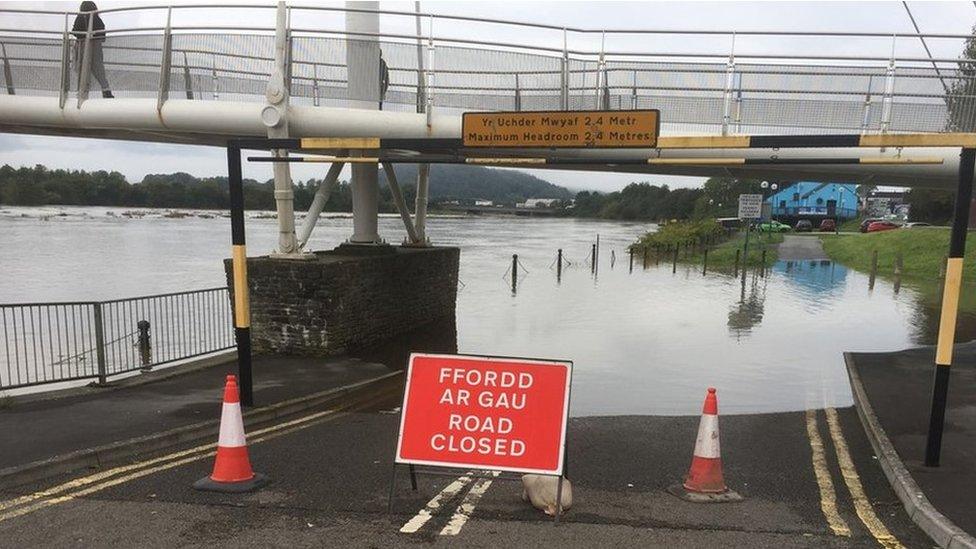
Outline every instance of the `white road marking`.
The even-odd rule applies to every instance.
[[[499,475],[501,471],[490,471],[491,478],[484,478],[480,479],[475,483],[457,508],[454,514],[447,525],[441,530],[440,535],[457,535],[470,517],[474,510],[476,504],[491,485],[494,477]]]
[[[414,533],[426,524],[434,514],[440,509],[442,501],[450,499],[455,496],[471,482],[470,476],[461,476],[446,487],[429,501],[418,513],[401,527],[400,532],[410,534]],[[469,475],[474,474],[469,471]]]

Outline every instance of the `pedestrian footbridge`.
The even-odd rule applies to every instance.
[[[927,55],[934,42],[961,53],[968,36],[866,33],[565,28],[548,25],[375,9],[375,3],[357,3],[344,7],[309,5],[192,5],[116,8],[97,12],[105,25],[104,38],[93,23],[73,32],[78,12],[0,9],[0,56],[2,60],[1,131],[222,146],[228,137],[372,137],[400,139],[461,137],[462,111],[605,110],[660,109],[662,136],[810,135],[887,135],[972,131],[976,116],[974,60]],[[770,177],[871,181],[881,184],[955,186],[958,161],[958,147],[909,147],[750,149],[681,148],[553,151],[505,150],[505,157],[565,156],[576,159],[571,169],[699,175],[731,174]],[[105,73],[114,99],[103,98],[92,66],[99,61],[83,44],[100,43]],[[877,159],[870,164],[830,164],[816,159],[867,156]],[[794,159],[789,163],[722,163],[722,158]],[[652,164],[631,162],[649,157],[676,161]],[[907,164],[913,157],[930,161]]]

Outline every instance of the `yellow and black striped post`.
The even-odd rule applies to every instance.
[[[238,376],[242,406],[253,406],[252,367],[249,302],[244,223],[244,201],[240,147],[229,144],[227,149],[232,235],[233,288],[234,292],[234,321],[238,359]]]
[[[947,263],[936,353],[932,405],[926,447],[925,466],[939,466],[950,370],[951,365],[963,267],[963,262],[972,194],[974,167],[976,163],[976,148],[963,148],[960,155],[959,177],[955,202],[955,209],[950,241],[949,258]]]

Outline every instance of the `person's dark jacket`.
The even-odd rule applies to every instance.
[[[85,13],[79,13],[74,21],[72,29],[72,34],[80,40],[85,38],[88,28],[89,14]],[[93,14],[92,29],[92,36],[93,40],[105,40],[105,25],[97,13]],[[84,7],[82,11],[95,11],[93,10],[84,10]]]

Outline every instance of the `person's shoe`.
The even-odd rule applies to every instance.
[[[103,98],[114,98],[114,96],[110,90],[103,90],[102,92]]]

